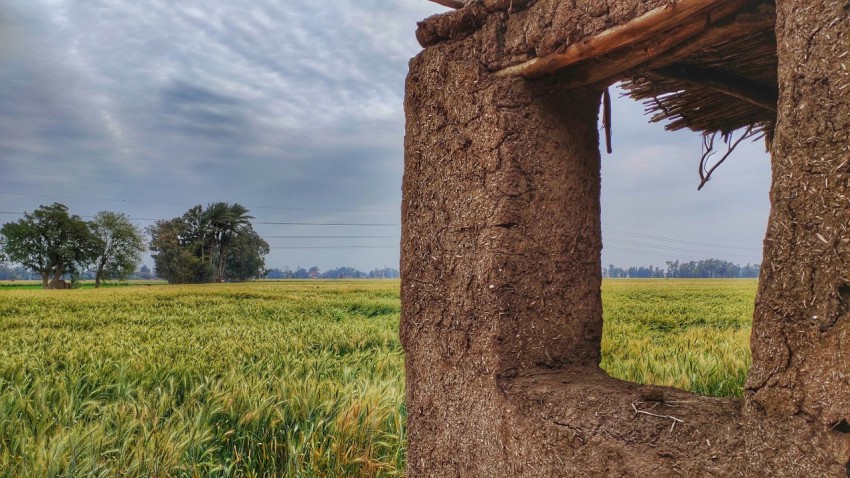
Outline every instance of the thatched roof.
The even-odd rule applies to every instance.
[[[742,36],[725,39],[667,65],[638,72],[621,84],[633,99],[645,101],[647,112],[652,115],[651,120],[665,122],[667,130],[675,130],[686,128],[704,133],[717,132],[727,134],[734,130],[753,125],[753,134],[772,134],[776,117],[776,105],[778,92],[776,47],[773,26],[773,8],[764,3],[756,14],[751,15],[755,27]]]
[[[652,121],[666,122],[666,129],[689,128],[697,132],[727,134],[739,128],[752,126],[752,134],[772,135],[778,94],[776,48],[774,35],[775,13],[772,0],[687,0],[608,3],[608,13],[602,28],[591,1],[586,7],[572,5],[576,11],[565,14],[555,0],[478,0],[457,5],[459,10],[422,23],[417,34],[423,47],[473,34],[481,36],[481,42],[500,41],[506,45],[500,54],[487,62],[496,75],[546,79],[559,82],[569,87],[606,87],[619,81],[631,97],[645,102]],[[506,32],[525,35],[525,39],[514,40],[498,37]],[[554,33],[536,30],[539,25],[550,25]],[[617,19],[611,4],[625,12]],[[560,9],[557,17],[547,17],[547,12]],[[569,28],[587,34],[576,38]],[[535,44],[525,43],[528,37],[538,38]],[[431,0],[445,5],[456,0]],[[488,28],[488,22],[501,23],[496,28]]]

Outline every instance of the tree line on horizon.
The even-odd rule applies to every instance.
[[[38,274],[44,288],[66,288],[64,276],[78,277],[83,270],[91,270],[95,277],[95,287],[99,287],[104,278],[123,278],[134,272],[141,261],[141,253],[146,250],[142,233],[139,228],[131,223],[126,215],[108,211],[100,211],[89,221],[83,221],[78,215],[71,215],[64,204],[54,203],[48,206],[41,206],[32,213],[25,213],[23,219],[0,226],[0,260],[14,262]]]
[[[57,203],[40,207],[17,221],[4,224],[0,229],[0,261],[6,274],[18,274],[6,261],[39,275],[43,288],[66,288],[66,276],[73,282],[85,274],[94,274],[96,288],[105,279],[126,280],[138,270],[143,252],[150,249],[155,265],[155,275],[172,283],[179,283],[245,280],[264,276],[264,257],[269,251],[269,246],[251,227],[248,209],[236,203],[216,202],[205,207],[195,206],[178,218],[158,221],[146,229],[151,241],[146,245],[145,233],[124,214],[110,211],[99,211],[91,221],[84,221],[80,216],[70,214],[67,206]],[[140,274],[151,274],[149,270],[139,270]]]
[[[40,274],[26,268],[19,264],[13,264],[8,262],[4,262],[0,258],[0,281],[36,280],[40,280]],[[141,264],[136,270],[124,278],[114,277],[107,277],[104,279],[131,280],[156,280],[158,278],[152,269],[145,264]],[[96,280],[95,271],[89,269],[82,272],[77,276],[77,280]],[[65,274],[62,278],[71,279],[69,275]]]
[[[267,271],[264,278],[273,279],[368,279],[400,278],[400,274],[398,270],[390,267],[376,268],[368,272],[361,271],[352,267],[338,267],[322,272],[315,266],[308,269],[298,266],[295,270],[274,268]]]
[[[731,262],[718,259],[711,258],[698,261],[680,262],[679,260],[666,262],[666,268],[650,266],[633,266],[626,268],[620,267],[610,264],[603,272],[603,277],[616,278],[759,278],[760,264],[747,264],[743,266]]]
[[[79,216],[70,214],[67,206],[59,203],[39,207],[32,213],[24,213],[23,219],[0,226],[0,280],[41,279],[44,288],[66,287],[66,277],[72,283],[79,279],[94,279],[97,288],[104,279],[164,279],[171,283],[194,283],[240,281],[262,278],[399,278],[398,270],[391,268],[375,269],[366,273],[350,267],[339,267],[322,272],[317,267],[289,269],[265,269],[265,256],[271,251],[268,243],[253,229],[248,209],[237,203],[216,202],[204,207],[196,205],[179,217],[157,221],[144,231],[122,213],[103,211],[97,213],[91,221],[85,221]],[[141,263],[141,254],[149,249],[154,262],[154,271]]]
[[[65,287],[63,278],[68,277],[73,281],[81,277],[93,278],[97,288],[104,279],[160,278],[172,283],[194,283],[240,281],[261,278],[277,279],[342,278],[399,278],[399,271],[392,268],[374,269],[368,273],[349,267],[338,267],[321,273],[318,267],[289,269],[265,269],[265,258],[271,247],[252,227],[248,209],[238,203],[216,202],[204,207],[196,205],[179,217],[157,221],[145,230],[150,240],[145,242],[145,233],[124,214],[110,211],[97,212],[91,221],[83,221],[79,216],[70,214],[66,206],[59,203],[39,207],[32,213],[24,213],[23,219],[0,226],[0,280],[23,278],[28,270],[40,277],[44,288]],[[739,265],[731,262],[713,258],[697,261],[666,261],[666,267],[643,266],[623,268],[612,264],[603,270],[603,276],[613,278],[753,278],[759,277],[760,264]],[[145,266],[138,270],[142,253],[149,249],[154,262],[154,272]]]

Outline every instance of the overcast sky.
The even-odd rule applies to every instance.
[[[15,214],[57,201],[84,217],[101,210],[125,212],[144,228],[154,219],[177,217],[194,205],[222,201],[242,203],[255,215],[255,228],[272,245],[268,267],[351,266],[363,270],[398,265],[400,189],[403,160],[403,85],[408,59],[421,49],[414,39],[415,22],[444,8],[423,0],[335,0],[331,3],[312,0],[1,0],[0,15],[0,223],[19,219]],[[715,173],[715,177],[701,192],[696,192],[700,137],[693,132],[667,133],[660,124],[648,124],[640,103],[614,98],[614,155],[603,155],[603,264],[642,265],[715,257],[742,263],[759,261],[768,211],[769,161],[761,143],[746,144]],[[316,223],[322,226],[261,223]]]

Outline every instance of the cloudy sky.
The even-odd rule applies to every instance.
[[[177,217],[192,206],[217,201],[239,202],[252,210],[257,230],[272,246],[268,267],[351,266],[364,270],[398,264],[400,188],[403,160],[403,85],[408,59],[420,50],[414,38],[415,21],[445,9],[424,0],[335,0],[331,3],[312,0],[2,0],[0,12],[0,223],[18,219],[17,214],[58,200],[83,217],[104,209],[125,212],[144,228],[155,219]],[[641,105],[626,99],[614,99],[614,154],[603,156],[603,264],[663,265],[666,260],[715,257],[742,263],[759,261],[768,211],[769,161],[761,143],[743,145],[701,192],[696,192],[700,138],[695,133],[666,133],[660,124],[648,124]]]

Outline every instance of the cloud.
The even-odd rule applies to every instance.
[[[666,132],[661,124],[648,124],[641,104],[625,98],[617,98],[613,107],[614,154],[602,156],[602,182],[603,262],[621,265],[664,265],[665,260],[697,260],[712,257],[739,262],[761,262],[761,246],[769,211],[770,164],[762,143],[744,142],[717,171],[701,191],[695,190],[699,183],[698,164],[701,153],[701,135],[690,131]],[[696,247],[678,242],[624,236],[616,231],[658,236],[667,239],[717,244],[717,247]],[[678,249],[692,249],[700,252],[687,252]]]
[[[139,218],[174,217],[198,202],[235,201],[254,208],[257,219],[317,221],[397,223],[403,156],[403,86],[409,58],[420,50],[414,36],[415,22],[443,9],[427,1],[340,0],[335,2],[251,0],[150,0],[6,0],[0,7],[0,188],[0,200],[3,210],[30,210],[58,199],[83,216],[102,209],[119,210]],[[699,196],[693,192],[699,141],[695,134],[664,134],[657,124],[647,130],[640,104],[618,99],[614,106],[614,156],[603,158],[603,210],[605,225],[688,236],[705,233],[705,223],[729,238],[753,219],[742,205],[764,204],[764,168],[746,169],[755,160],[732,158]],[[397,263],[397,241],[390,241],[390,249],[361,251],[274,251],[269,264],[370,267]],[[292,228],[287,232],[328,234],[327,228]],[[365,234],[370,228],[334,229],[334,234]],[[281,234],[282,228],[269,226],[263,233]],[[614,256],[619,264],[634,256]]]
[[[273,219],[313,220],[348,216],[352,223],[381,216],[381,221],[398,223],[403,131],[402,92],[407,60],[419,50],[413,35],[416,21],[440,9],[425,2],[394,3],[346,0],[332,3],[297,0],[284,4],[271,0],[212,2],[199,0],[134,2],[127,0],[11,0],[0,7],[0,30],[4,33],[0,55],[0,190],[22,194],[0,196],[4,209],[33,210],[38,204],[61,200],[83,215],[102,209],[119,209],[138,217],[171,217],[198,203],[225,200],[251,205],[304,208],[260,211]],[[324,262],[327,267],[345,264],[340,254],[327,251],[311,255],[302,251],[303,264]],[[398,249],[367,254],[357,267],[396,262]],[[282,251],[276,259],[292,263],[298,262]],[[371,211],[358,216],[340,209]],[[324,207],[338,212],[310,212]]]

